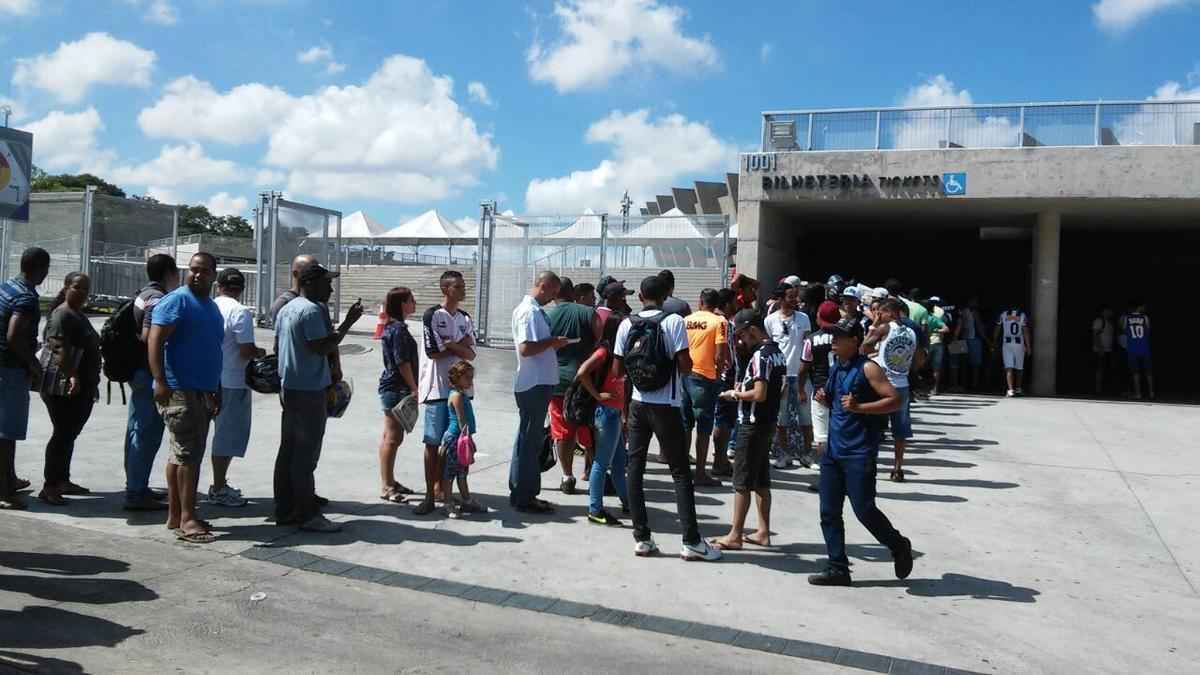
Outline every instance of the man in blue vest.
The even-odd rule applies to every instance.
[[[848,496],[858,521],[892,552],[896,577],[904,580],[911,572],[913,563],[911,542],[900,534],[875,504],[876,463],[884,417],[899,409],[902,404],[900,396],[880,366],[859,353],[862,337],[862,326],[854,319],[843,319],[827,330],[833,334],[833,350],[837,360],[831,368],[825,386],[814,394],[817,402],[830,407],[828,441],[825,452],[821,454],[819,483],[821,524],[830,563],[826,571],[807,578],[810,584],[822,586],[850,586],[851,578],[845,548],[845,533],[842,515],[844,499]]]

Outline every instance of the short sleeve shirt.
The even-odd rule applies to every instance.
[[[553,395],[562,395],[573,380],[582,361],[593,352],[595,340],[591,325],[596,311],[589,306],[573,302],[561,302],[546,311],[551,335],[581,339],[578,343],[568,345],[556,351],[556,359],[558,371],[558,380]]]
[[[448,400],[451,389],[448,377],[449,369],[461,359],[456,354],[437,359],[432,356],[445,351],[448,344],[456,343],[469,336],[474,340],[475,332],[471,316],[460,309],[452,313],[440,305],[435,305],[426,310],[422,317],[422,338],[424,351],[427,357],[421,365],[417,399],[423,402]]]
[[[275,325],[277,321],[279,311],[299,295],[295,292],[289,289],[281,293],[272,304],[268,311],[272,324]]]
[[[808,369],[814,389],[825,386],[828,378],[833,359],[832,350],[833,334],[823,329],[810,334],[805,340],[802,357],[803,362],[810,364]]]
[[[768,315],[764,322],[766,330],[772,341],[776,343],[784,355],[787,365],[787,377],[796,377],[799,373],[803,344],[805,339],[811,331],[811,324],[807,315],[800,311],[794,311],[790,317],[785,317],[781,311]]]
[[[672,369],[672,382],[657,390],[649,392],[642,392],[634,385],[632,392],[632,399],[641,403],[670,405],[676,407],[680,407],[682,385],[677,369]],[[663,335],[664,342],[669,353],[668,357],[673,360],[678,353],[689,349],[686,327],[683,318],[676,314],[671,314],[662,319],[660,325]],[[623,357],[632,323],[630,318],[626,318],[619,326],[614,352],[617,357]],[[663,312],[657,309],[640,311],[637,315],[644,318],[652,318]]]
[[[332,384],[328,358],[313,351],[308,346],[309,342],[327,337],[331,332],[328,327],[327,314],[322,306],[303,297],[297,297],[285,305],[279,312],[276,319],[276,327],[278,347],[279,371],[283,388],[301,391],[321,391]]]
[[[753,389],[755,381],[761,380],[767,383],[767,396],[764,402],[738,401],[738,420],[740,424],[751,424],[773,431],[776,423],[783,393],[783,383],[787,369],[785,356],[774,342],[766,342],[756,349],[748,362],[742,381],[741,390],[746,391]]]
[[[222,344],[224,337],[224,320],[215,302],[210,298],[197,297],[187,286],[182,286],[163,297],[154,307],[151,324],[158,326],[174,326],[174,330],[167,339],[164,351],[165,376],[170,389],[217,392],[221,384],[222,362]]]
[[[926,324],[929,334],[929,341],[931,345],[942,344],[943,340],[942,336],[940,332],[946,325],[942,318],[935,313],[929,313],[926,318]]]
[[[409,386],[401,375],[401,369],[410,367],[415,375],[419,360],[417,344],[404,321],[394,320],[387,324],[381,339],[381,349],[383,353],[384,369],[380,377],[378,391],[396,393],[404,395],[409,394]]]
[[[692,314],[692,310],[687,302],[674,296],[669,296],[662,304],[662,310],[669,314],[675,314],[681,317],[685,317]]]
[[[690,355],[693,363],[693,372],[710,380],[716,380],[718,376],[716,369],[716,360],[719,350],[726,349],[725,319],[709,311],[701,310],[685,317],[685,323],[688,339]]]
[[[143,330],[148,329],[152,324],[151,320],[153,308],[165,295],[165,289],[157,282],[151,282],[140,291],[134,300],[133,309],[133,317],[136,323],[141,326]]]
[[[917,345],[917,337],[913,329],[901,323],[893,321],[889,326],[889,334],[881,341],[878,353],[875,359],[879,366],[883,368],[890,383],[896,388],[907,388],[909,384],[908,374]]]
[[[40,312],[39,297],[35,288],[22,277],[16,277],[0,285],[0,367],[9,368],[24,368],[26,364],[11,354],[7,338],[8,327],[14,314],[29,315],[28,335],[17,337],[28,345],[30,355],[37,350],[37,328],[40,321]]]
[[[555,350],[548,349],[533,356],[523,357],[517,351],[517,367],[514,384],[514,392],[520,393],[541,385],[555,386],[558,382],[558,364]],[[538,342],[552,337],[548,317],[534,298],[526,295],[514,310],[512,317],[512,332],[514,345]]]
[[[254,327],[250,310],[235,299],[227,296],[220,296],[214,299],[223,319],[224,325],[224,334],[222,344],[222,363],[221,386],[228,389],[246,389],[245,370],[248,360],[241,355],[241,345],[254,343]]]

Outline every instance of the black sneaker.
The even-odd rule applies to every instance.
[[[563,494],[570,495],[575,494],[576,480],[572,477],[563,477],[560,484],[560,490]]]
[[[602,510],[599,512],[588,512],[588,521],[593,524],[609,526],[620,526],[621,522],[606,511]]]
[[[314,495],[315,504],[319,507],[323,507],[328,505],[329,501],[328,499],[318,495]]]
[[[901,552],[893,553],[895,574],[898,579],[906,579],[912,571],[914,562],[912,552],[912,545],[910,540],[906,537],[902,537],[904,548]]]
[[[808,576],[808,584],[818,586],[851,586],[851,577],[848,571],[833,567],[829,567],[823,573]]]

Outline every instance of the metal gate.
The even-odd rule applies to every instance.
[[[269,309],[275,298],[291,286],[291,263],[294,257],[301,254],[312,254],[325,266],[336,272],[341,270],[341,212],[286,200],[278,192],[261,194],[255,221],[256,285],[256,312],[259,326],[270,327]],[[332,302],[334,317],[340,317],[341,279],[335,281]]]

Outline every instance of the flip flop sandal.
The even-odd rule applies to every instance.
[[[726,543],[720,542],[718,538],[715,538],[708,540],[708,544],[712,547],[722,551],[740,551],[743,547],[739,545],[735,546]]]
[[[405,497],[400,491],[393,487],[380,495],[380,499],[386,501],[400,504],[405,503]]]
[[[750,539],[748,535],[743,535],[742,539],[743,543],[747,543],[752,545],[758,547],[770,550],[776,547],[773,545],[765,545],[754,541]]]
[[[17,478],[15,482],[15,491],[19,491],[27,489],[31,486],[31,481],[25,479],[21,479]]]
[[[905,482],[904,472],[901,470],[896,470],[891,472],[890,479],[894,482]]]
[[[415,494],[413,490],[409,488],[398,482],[393,482],[391,485],[392,489],[402,495],[406,495]]]
[[[187,533],[179,529],[174,532],[177,539],[186,543],[201,544],[211,543],[217,539],[211,532],[199,532]]]

